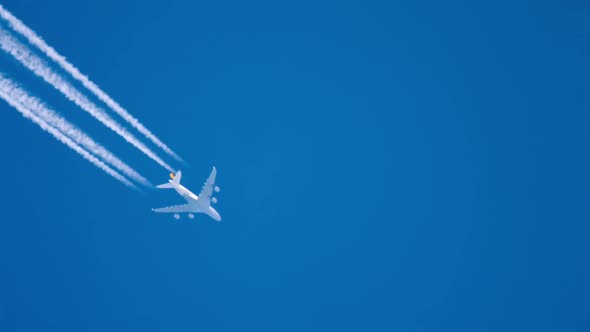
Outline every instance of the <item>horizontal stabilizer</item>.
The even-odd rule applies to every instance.
[[[175,187],[175,186],[180,184],[180,180],[182,175],[181,171],[179,171],[175,174],[171,173],[170,175],[171,181],[170,179],[168,183],[160,184],[162,185],[158,185],[155,187],[162,189],[170,189]]]
[[[179,171],[175,173],[177,174],[171,173],[170,174],[170,179],[172,180],[168,180],[168,183],[164,183],[160,185],[156,186],[156,188],[165,189],[170,189],[180,184],[180,178],[182,177],[182,173]]]
[[[180,184],[180,182],[182,174],[180,170],[175,174],[171,174],[170,176],[174,184]]]

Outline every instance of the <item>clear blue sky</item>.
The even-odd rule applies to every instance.
[[[188,161],[182,182],[197,192],[214,164],[222,190],[217,207],[225,220],[220,225],[201,215],[191,222],[151,213],[151,208],[180,202],[171,192],[134,193],[77,156],[4,103],[0,103],[0,139],[2,186],[0,221],[0,331],[589,331],[590,229],[589,185],[590,101],[590,3],[583,1],[494,1],[484,4],[471,1],[228,1],[4,0],[1,4],[28,24]],[[5,54],[0,54],[0,69],[80,126],[155,183],[164,182],[168,173],[75,107]]]

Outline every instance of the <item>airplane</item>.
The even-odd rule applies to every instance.
[[[174,218],[179,221],[180,217],[180,213],[188,213],[188,217],[193,220],[194,216],[194,213],[202,213],[206,214],[216,221],[221,221],[221,216],[211,205],[211,203],[217,203],[217,199],[211,195],[215,192],[219,192],[220,188],[214,185],[216,174],[216,168],[213,167],[211,174],[203,186],[201,191],[198,196],[180,184],[182,174],[180,170],[175,174],[170,174],[170,179],[167,183],[156,186],[157,188],[164,189],[175,189],[187,202],[187,204],[166,207],[162,208],[152,209],[154,212],[163,213],[174,213]]]

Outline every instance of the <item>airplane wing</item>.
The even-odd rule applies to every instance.
[[[160,208],[153,209],[154,212],[167,213],[182,213],[195,212],[193,206],[190,204],[186,204],[182,205],[178,205]]]
[[[209,177],[205,183],[204,184],[201,191],[198,196],[200,201],[209,205],[211,200],[211,197],[213,192],[214,184],[216,176],[216,169],[214,166]]]

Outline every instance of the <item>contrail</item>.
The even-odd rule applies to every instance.
[[[24,45],[11,36],[6,30],[0,28],[0,47],[6,52],[10,54],[23,65],[40,77],[85,111],[94,117],[106,126],[118,134],[153,160],[172,173],[173,169],[132,134],[114,120],[103,110],[97,106],[48,65],[39,57],[34,54]]]
[[[130,114],[106,93],[101,89],[85,75],[83,74],[63,56],[58,53],[54,48],[50,46],[38,35],[21,21],[0,5],[0,17],[7,21],[13,30],[25,37],[30,43],[38,48],[47,56],[58,64],[64,70],[81,83],[85,87],[93,93],[103,102],[141,133],[164,151],[177,160],[182,162],[182,159]]]
[[[0,91],[0,98],[4,99],[7,103],[16,109],[26,118],[31,120],[44,130],[49,133],[61,142],[79,154],[94,165],[102,170],[125,185],[135,190],[139,189],[120,174],[108,166],[100,160],[73,141],[68,137],[44,121],[16,100],[14,99],[3,91]]]
[[[86,134],[62,117],[54,111],[48,108],[38,99],[30,95],[11,80],[5,77],[0,72],[0,91],[26,108],[51,126],[67,136],[77,144],[117,169],[128,177],[147,187],[153,187],[147,180],[101,145],[96,142]]]

